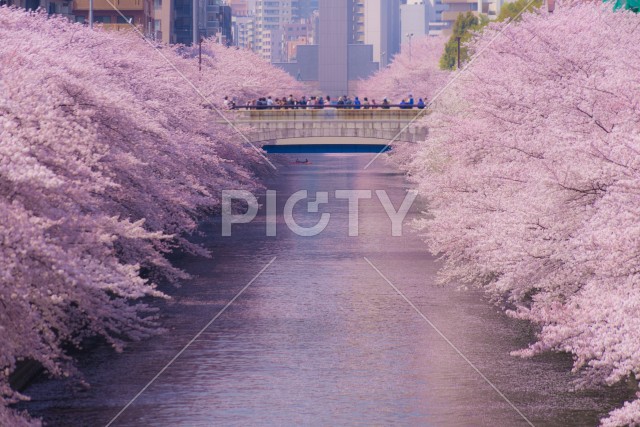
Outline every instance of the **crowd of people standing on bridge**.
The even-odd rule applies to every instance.
[[[239,105],[236,100],[225,96],[223,103],[226,108],[233,109],[245,108],[248,109],[308,109],[336,108],[355,109],[376,109],[374,108],[388,109],[395,107],[402,109],[414,109],[412,108],[424,109],[426,106],[425,100],[420,98],[416,101],[412,94],[403,99],[397,104],[392,104],[386,97],[379,103],[374,99],[369,100],[369,98],[365,97],[361,99],[357,96],[352,98],[346,95],[336,98],[317,96],[313,96],[309,97],[303,96],[299,98],[290,95],[287,97],[277,98],[273,99],[271,96],[265,97],[261,97],[255,100],[248,101],[243,105]]]

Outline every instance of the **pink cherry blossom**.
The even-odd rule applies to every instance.
[[[357,91],[362,96],[367,96],[369,100],[374,99],[379,103],[386,97],[392,103],[397,103],[413,94],[416,102],[421,97],[426,103],[430,101],[446,82],[450,73],[439,69],[439,60],[443,52],[446,41],[444,37],[425,36],[412,39],[410,55],[408,44],[403,44],[401,52],[395,55],[391,64],[368,79],[358,83]]]
[[[171,265],[163,255],[176,248],[206,255],[205,250],[186,241],[204,214],[218,210],[220,189],[259,187],[258,173],[266,168],[264,160],[231,128],[221,123],[209,102],[221,108],[224,95],[252,97],[263,96],[273,86],[298,89],[295,80],[248,52],[229,49],[207,41],[203,45],[203,68],[200,73],[192,48],[161,46],[156,50],[135,33],[94,31],[59,17],[0,7],[0,209],[0,426],[37,423],[5,406],[23,397],[9,388],[8,377],[20,359],[35,359],[54,375],[73,374],[73,363],[62,348],[68,343],[79,345],[86,336],[101,335],[119,351],[128,339],[138,340],[158,330],[153,308],[138,301],[143,296],[166,297],[155,288],[158,279],[176,283],[188,276]]]
[[[485,49],[467,71],[462,73],[430,116],[425,119],[430,127],[430,138],[402,160],[431,207],[420,225],[431,250],[444,258],[441,280],[483,287],[509,314],[539,324],[537,342],[515,354],[531,355],[545,351],[570,352],[574,357],[574,369],[585,385],[601,383],[611,384],[640,376],[640,274],[637,266],[640,249],[640,44],[628,41],[640,38],[640,17],[630,12],[613,12],[609,5],[579,3],[557,8],[554,13],[525,14],[521,22],[504,29],[504,24],[493,24],[478,35],[471,47],[476,53]],[[602,425],[640,425],[640,413],[638,400],[613,412]]]

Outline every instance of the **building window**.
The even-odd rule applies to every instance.
[[[131,24],[135,21],[134,20],[133,16],[126,16],[124,19],[122,16],[118,16],[117,19],[117,23],[120,24]]]

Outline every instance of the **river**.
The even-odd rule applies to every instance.
[[[267,236],[265,209],[250,223],[233,225],[231,237],[221,237],[221,219],[205,221],[199,241],[215,254],[212,259],[184,255],[177,263],[195,277],[177,289],[168,289],[173,299],[159,304],[166,333],[131,345],[120,355],[101,345],[80,355],[79,365],[91,387],[84,389],[64,380],[40,379],[25,391],[33,400],[23,407],[53,426],[105,426],[263,268],[269,265],[246,289],[111,425],[120,426],[338,425],[505,426],[582,426],[597,425],[599,417],[620,404],[628,393],[625,389],[572,391],[571,359],[560,354],[524,359],[508,355],[533,340],[532,330],[526,323],[507,318],[477,291],[435,284],[438,263],[408,224],[424,207],[418,199],[407,216],[402,236],[392,237],[390,221],[374,190],[385,190],[397,208],[410,186],[396,168],[380,159],[364,170],[372,155],[317,155],[306,156],[312,164],[281,163],[277,175],[267,182],[268,189],[277,190],[277,236]],[[299,236],[287,228],[281,212],[289,195],[302,189],[328,192],[330,201],[316,213],[308,213],[304,202],[297,203],[294,217],[300,225],[314,225],[323,211],[331,214],[328,228],[314,236]],[[360,200],[358,237],[348,237],[349,210],[347,200],[335,200],[335,190],[373,190],[372,198]]]

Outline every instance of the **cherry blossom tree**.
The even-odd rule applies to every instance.
[[[574,369],[585,386],[598,383],[612,384],[640,379],[640,275],[637,268],[640,255],[640,90],[640,45],[624,41],[640,39],[640,18],[631,12],[613,12],[610,5],[580,3],[555,9],[555,13],[524,14],[522,21],[505,28],[505,23],[490,24],[470,46],[475,53],[487,48],[446,93],[446,103],[425,119],[431,127],[429,140],[421,144],[415,157],[405,164],[422,194],[427,197],[431,208],[420,224],[431,250],[444,258],[441,280],[483,287],[511,315],[540,325],[536,343],[514,354],[528,356],[547,351],[569,352],[574,356]],[[636,400],[612,412],[602,425],[640,425],[640,404]]]
[[[248,49],[228,48],[211,40],[204,40],[203,45],[203,59],[213,72],[209,77],[215,76],[210,83],[210,90],[206,92],[207,96],[212,95],[216,101],[221,100],[221,95],[236,96],[239,102],[250,100],[254,100],[258,97],[272,96],[273,98],[285,96],[292,94],[298,97],[304,95],[306,88],[303,83],[294,79],[280,68],[269,66],[262,70],[255,68],[265,64],[264,60]],[[195,57],[195,48],[191,54]],[[223,90],[227,92],[219,92]]]
[[[444,86],[450,74],[449,72],[440,70],[439,61],[444,49],[446,38],[442,37],[425,36],[413,38],[410,53],[408,44],[404,44],[400,53],[395,55],[391,64],[368,79],[358,83],[358,92],[363,96],[375,99],[379,104],[385,96],[391,103],[398,103],[409,95],[414,95],[416,101],[422,97],[427,103],[434,97],[438,90]]]
[[[9,387],[9,377],[19,360],[37,360],[53,375],[73,375],[73,362],[65,353],[64,346],[81,346],[86,336],[102,336],[119,351],[127,340],[143,339],[158,330],[154,308],[137,300],[145,296],[166,297],[155,287],[160,279],[176,284],[188,276],[168,263],[164,255],[177,248],[204,255],[206,251],[186,241],[189,234],[195,231],[200,217],[218,210],[220,189],[259,187],[258,174],[266,168],[263,158],[229,126],[223,124],[214,109],[221,107],[223,95],[261,96],[274,86],[297,88],[295,80],[250,53],[221,47],[206,41],[202,72],[196,60],[185,47],[152,46],[133,32],[93,31],[58,17],[0,7],[0,229],[0,425],[26,425],[37,422],[5,406],[24,397]]]

